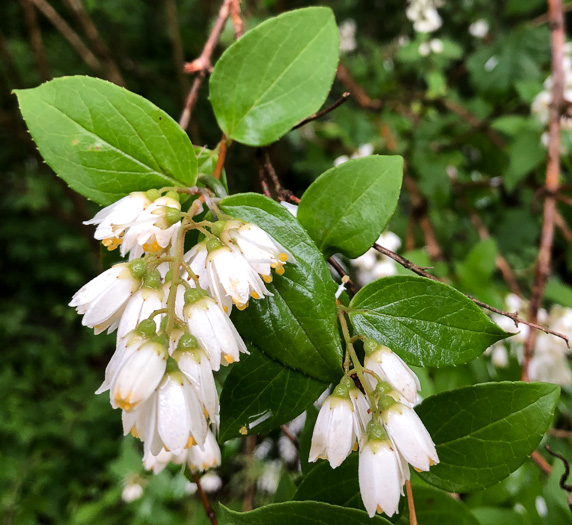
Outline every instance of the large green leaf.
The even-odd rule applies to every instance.
[[[285,366],[261,353],[258,349],[250,346],[250,355],[242,358],[240,362],[233,366],[225,381],[221,396],[220,440],[223,441],[249,433],[262,433],[273,429],[293,419],[301,413],[323,393],[329,384],[312,378]]]
[[[229,509],[221,505],[219,512],[220,521],[221,525],[344,525],[392,525],[389,521],[379,516],[370,519],[365,511],[340,507],[319,502],[293,501],[292,502],[271,504],[249,512],[240,513]]]
[[[387,224],[396,207],[401,187],[403,167],[403,159],[398,156],[382,156],[376,155],[348,161],[323,173],[308,188],[301,199],[297,218],[327,258],[337,252],[354,259],[366,252],[375,242]]]
[[[356,331],[387,346],[397,353],[409,364],[423,366],[441,366],[465,363],[473,359],[495,342],[508,336],[466,296],[446,284],[420,277],[404,276],[393,276],[380,279],[364,287],[356,294],[350,304],[350,317]]]
[[[188,136],[170,116],[145,99],[111,83],[99,79],[82,76],[57,78],[36,88],[16,91],[23,116],[41,154],[54,171],[76,191],[102,205],[107,205],[131,192],[176,185],[192,186],[195,182],[197,165],[195,154]]]
[[[210,99],[219,125],[227,136],[247,145],[262,146],[275,141],[288,132],[296,123],[317,111],[326,99],[334,78],[339,56],[339,41],[338,32],[332,10],[324,7],[310,7],[289,12],[262,23],[228,48],[216,64],[210,80]]]
[[[343,354],[337,324],[335,297],[336,286],[319,251],[295,218],[283,207],[266,197],[255,194],[240,194],[223,199],[220,203],[221,209],[228,214],[256,224],[265,230],[294,255],[296,262],[290,261],[285,265],[285,273],[281,276],[274,274],[274,280],[267,287],[273,296],[250,302],[250,306],[242,312],[234,311],[232,318],[243,337],[254,344],[265,354],[289,367],[321,381],[333,382],[338,380],[342,374],[341,360]]]
[[[559,395],[559,386],[544,383],[502,382],[481,384],[462,388],[429,397],[416,409],[435,443],[440,463],[420,475],[424,480],[442,489],[453,492],[465,492],[482,489],[497,483],[519,467],[535,449],[549,426]]]

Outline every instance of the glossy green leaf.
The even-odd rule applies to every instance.
[[[340,507],[319,502],[293,501],[292,502],[271,504],[252,511],[242,513],[231,510],[221,505],[218,515],[221,525],[344,525],[391,525],[389,521],[379,516],[370,519],[365,511]]]
[[[387,346],[397,353],[409,364],[435,367],[465,363],[475,358],[491,345],[509,335],[503,331],[468,298],[450,286],[443,283],[420,277],[394,276],[377,280],[361,289],[354,297],[350,304],[350,317],[357,333],[363,334]]]
[[[234,311],[232,318],[243,337],[254,344],[265,354],[291,368],[321,381],[332,382],[337,381],[342,373],[341,363],[343,354],[337,325],[335,297],[336,286],[319,251],[295,218],[282,206],[263,196],[255,194],[240,194],[223,199],[219,204],[225,213],[256,224],[265,230],[292,253],[296,260],[287,262],[284,275],[273,274],[274,280],[267,287],[273,296],[251,301],[249,307],[242,312]]]
[[[375,155],[348,161],[323,173],[308,188],[301,199],[297,218],[326,257],[338,252],[354,259],[366,252],[376,241],[384,229],[395,210],[399,196],[401,186],[403,169],[403,159],[398,156],[386,156]]]
[[[186,134],[170,116],[147,100],[118,86],[100,79],[82,76],[74,76],[55,79],[36,88],[16,91],[22,113],[32,136],[45,160],[59,176],[67,182],[72,189],[102,205],[108,205],[130,192],[175,185],[193,186],[196,178],[197,162],[191,142]]]
[[[261,24],[249,32],[227,49],[216,64],[210,80],[210,99],[219,125],[228,137],[252,146],[262,146],[275,141],[285,134],[298,122],[317,111],[326,99],[334,78],[339,57],[339,36],[333,13],[328,7],[311,7],[288,12]]]
[[[352,453],[338,468],[332,469],[327,461],[323,460],[318,461],[315,467],[304,476],[293,498],[295,500],[314,500],[344,507],[358,508],[364,510],[361,498],[358,479],[358,453]]]
[[[445,524],[464,525],[480,525],[465,503],[438,489],[428,486],[421,482],[416,482],[415,477],[413,480],[413,494],[415,505],[416,516],[420,525],[441,525]],[[410,521],[406,506],[404,506],[404,511],[396,525],[409,525]]]
[[[258,349],[250,346],[251,355],[241,358],[240,362],[234,365],[225,381],[220,400],[221,405],[220,440],[223,441],[246,434],[266,432],[294,419],[318,398],[329,385],[285,366],[261,353]]]
[[[440,463],[420,475],[424,480],[444,490],[455,492],[466,492],[483,489],[497,483],[519,467],[535,449],[549,426],[559,395],[559,386],[545,383],[501,382],[470,386],[429,397],[416,409],[435,443]]]

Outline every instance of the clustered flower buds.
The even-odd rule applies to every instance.
[[[159,473],[168,462],[185,463],[194,471],[202,471],[220,464],[221,454],[216,440],[219,418],[219,400],[213,372],[238,360],[248,349],[229,318],[232,307],[247,308],[249,301],[272,295],[265,285],[273,280],[271,270],[282,276],[287,261],[293,261],[293,256],[258,226],[223,215],[210,198],[206,200],[219,220],[194,222],[193,216],[201,206],[192,205],[184,212],[178,192],[168,189],[132,193],[99,212],[88,224],[96,224],[95,238],[110,250],[120,247],[120,253],[131,262],[114,265],[81,288],[69,302],[83,317],[82,323],[98,332],[117,330],[117,348],[107,367],[103,383],[96,393],[109,391],[111,405],[122,410],[124,434],[130,433],[144,442],[144,466]],[[185,234],[192,229],[198,230],[205,238],[184,254]]]
[[[365,355],[363,374],[367,397],[355,385],[348,373],[321,406],[314,430],[309,460],[314,462],[319,458],[327,459],[333,469],[338,467],[359,443],[359,482],[363,503],[370,517],[374,516],[376,512],[385,512],[389,517],[397,512],[404,485],[410,476],[409,464],[419,471],[426,471],[439,461],[432,439],[413,407],[418,402],[419,381],[414,372],[391,350],[367,338],[364,343]]]

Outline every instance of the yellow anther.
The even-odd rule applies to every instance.
[[[277,270],[275,270],[278,275],[283,275],[285,271],[283,267],[281,266],[280,266],[275,269]]]
[[[287,261],[288,259],[288,255],[284,253],[281,253],[279,256],[279,260],[283,263]]]
[[[118,407],[128,412],[132,410],[132,409],[137,405],[133,403],[128,399],[123,399],[119,397],[115,397],[115,402]]]
[[[270,275],[262,275],[262,279],[267,283],[271,283],[272,281],[272,276]]]
[[[247,430],[246,426],[244,426],[240,428],[239,433],[242,435],[246,435],[248,434],[248,430]]]
[[[139,437],[139,435],[136,426],[134,425],[131,430],[130,432],[132,436],[138,439]]]
[[[348,275],[344,275],[341,280],[344,284],[348,283],[350,279]]]
[[[252,291],[251,293],[251,297],[255,299],[260,299],[260,298],[259,294],[255,291]]]
[[[143,246],[144,251],[149,252],[156,252],[161,250],[162,249],[160,245],[155,240],[152,244],[146,243]]]
[[[228,314],[228,308],[227,306],[223,306],[223,309],[226,314]]]
[[[244,304],[240,305],[235,303],[236,307],[241,311],[245,309],[249,306],[249,302],[248,301]]]
[[[353,445],[352,449],[353,451],[357,451],[358,449],[358,445],[357,440]]]
[[[188,439],[187,444],[186,442],[185,448],[187,449],[197,444],[197,443],[193,436],[190,436]]]
[[[225,354],[224,357],[228,364],[232,364],[235,361],[233,357],[228,354]]]

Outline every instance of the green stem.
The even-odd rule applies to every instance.
[[[171,265],[171,283],[167,303],[167,313],[168,319],[166,329],[166,334],[169,335],[172,331],[177,320],[175,312],[175,305],[178,285],[181,283],[180,269],[183,262],[184,250],[184,245],[186,229],[186,223],[190,219],[184,217],[177,235],[175,246],[175,253]]]

